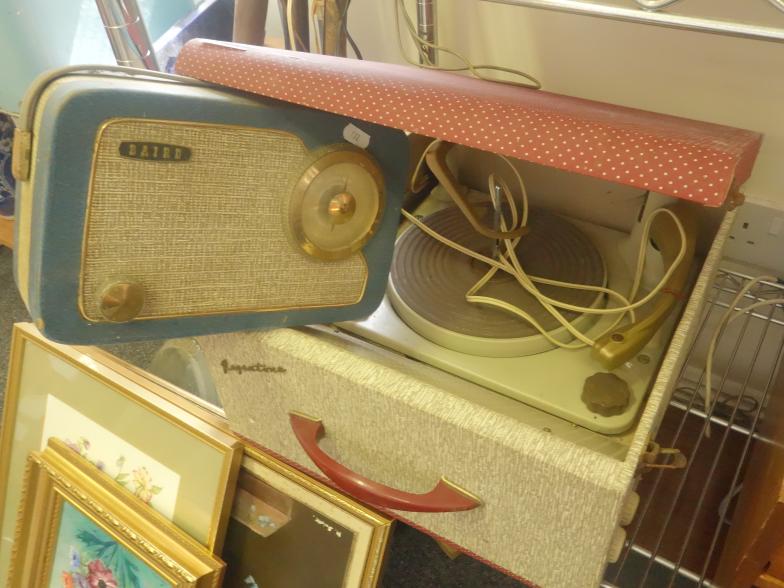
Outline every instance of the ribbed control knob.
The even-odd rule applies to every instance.
[[[621,414],[625,411],[628,405],[630,396],[629,386],[624,380],[612,373],[599,372],[585,379],[581,399],[590,411],[605,417]]]

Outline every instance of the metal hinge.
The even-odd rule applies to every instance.
[[[646,451],[643,453],[641,458],[642,462],[641,466],[645,469],[683,469],[687,465],[688,461],[685,455],[679,450],[675,448],[662,448],[657,442],[650,442]]]
[[[14,133],[12,152],[12,174],[17,181],[26,181],[30,176],[31,158],[32,132],[23,130],[17,128]]]
[[[745,200],[745,195],[737,189],[733,188],[729,194],[728,210],[731,211],[740,206],[744,204]]]

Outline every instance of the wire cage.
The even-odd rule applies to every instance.
[[[635,518],[628,528],[628,538],[619,560],[607,568],[603,588],[674,587],[681,588],[710,587],[728,532],[735,500],[742,487],[745,468],[755,443],[769,397],[777,392],[773,386],[784,349],[784,309],[780,304],[763,307],[734,322],[724,332],[716,351],[713,373],[713,399],[706,418],[704,389],[706,349],[717,323],[736,295],[751,278],[731,269],[721,269],[715,280],[697,337],[691,348],[656,440],[663,446],[680,448],[689,458],[685,469],[652,471],[642,479],[638,488],[641,499]],[[749,291],[740,306],[783,296],[784,285],[763,281]]]

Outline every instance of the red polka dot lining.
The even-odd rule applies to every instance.
[[[184,45],[175,66],[178,73],[233,88],[416,133],[556,168],[720,207],[733,186],[740,186],[749,176],[761,142],[760,133],[470,78],[465,76],[396,65],[196,39]]]

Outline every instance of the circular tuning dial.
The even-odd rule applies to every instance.
[[[289,228],[296,243],[304,252],[316,258],[332,260],[345,258],[360,250],[375,233],[379,225],[384,208],[384,186],[381,168],[373,158],[365,151],[346,144],[319,149],[311,155],[294,185],[287,210]]]

